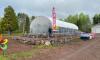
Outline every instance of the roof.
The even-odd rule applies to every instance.
[[[78,30],[78,26],[75,25],[76,25],[68,22],[64,22],[64,21],[58,20],[58,19],[56,20],[56,26],[59,26],[59,27],[70,28],[70,29],[75,29]],[[46,17],[45,16],[37,16],[37,20],[36,21],[38,20],[38,21],[41,21],[41,24],[43,22],[46,23],[46,21],[45,20],[50,20],[52,24],[53,22],[52,18]],[[35,21],[34,23],[36,23]],[[44,21],[43,21],[44,20]],[[45,21],[45,22],[44,21]]]
[[[61,21],[57,19],[56,21],[56,25],[59,26],[67,28],[76,29],[78,30],[78,26],[77,26],[74,24],[62,21]],[[51,22],[53,22],[52,18],[49,18]]]

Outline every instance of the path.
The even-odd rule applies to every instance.
[[[36,57],[32,56],[34,57],[30,58],[30,60],[34,60],[32,59],[39,60],[100,60],[100,35],[99,35],[96,37],[97,38],[91,41],[87,41],[83,42],[84,43],[80,45],[80,46],[76,44],[74,46],[73,44],[71,45],[64,46],[59,48],[48,50],[44,52],[41,51],[40,55],[39,55]]]

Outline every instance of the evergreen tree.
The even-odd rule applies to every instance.
[[[7,31],[11,32],[17,30],[18,28],[18,21],[15,13],[13,8],[11,6],[7,6],[4,10],[4,15],[3,19],[1,23],[1,28],[2,26],[3,31]]]

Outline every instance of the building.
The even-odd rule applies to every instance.
[[[96,33],[100,33],[100,24],[98,24],[92,27],[92,32]]]
[[[30,33],[34,35],[39,34],[48,34],[48,29],[53,27],[51,26],[53,25],[52,22],[53,22],[52,18],[42,17],[44,16],[39,16],[37,17],[31,22],[30,27]],[[73,34],[77,33],[78,29],[78,27],[74,24],[66,22],[60,21],[61,20],[56,20],[56,24],[57,28],[56,31],[57,29],[57,33],[69,34]]]

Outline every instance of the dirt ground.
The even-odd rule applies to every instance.
[[[38,54],[36,55],[32,55],[31,57],[27,58],[28,57],[19,59],[22,60],[100,60],[100,51],[99,53],[100,49],[100,34],[97,34],[96,38],[88,41],[76,40],[78,41],[73,41],[65,45],[58,47],[52,48],[40,49]],[[32,47],[33,46],[29,45],[22,44],[13,40],[9,40],[9,42],[8,46],[9,46],[8,50],[8,54],[12,54],[16,52],[26,51],[30,51],[32,48]]]
[[[7,49],[8,53],[8,54],[15,53],[15,52],[28,51],[32,49],[32,47],[33,46],[29,45],[22,44],[16,41],[9,39],[8,50]]]

